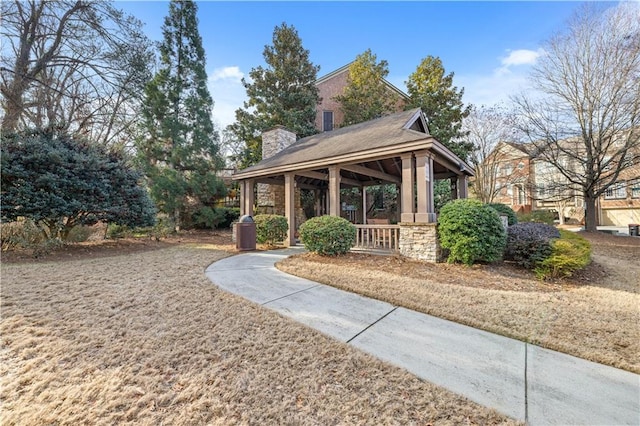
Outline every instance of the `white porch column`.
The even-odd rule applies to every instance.
[[[417,211],[415,215],[415,222],[426,223],[435,221],[433,194],[433,160],[429,153],[424,152],[416,154],[417,196]]]
[[[285,173],[285,216],[288,222],[288,231],[287,238],[285,241],[285,246],[295,246],[295,175],[292,173]]]
[[[329,209],[328,213],[332,216],[340,216],[341,205],[340,202],[340,182],[341,178],[340,173],[340,168],[337,166],[329,166]]]
[[[402,190],[401,197],[401,213],[400,222],[414,222],[414,162],[412,153],[401,155],[402,165],[402,182],[401,186]]]
[[[246,181],[242,179],[239,183],[240,201],[240,215],[242,216],[246,214],[245,212],[246,208],[245,203],[246,191],[245,186],[246,188]]]
[[[458,176],[457,186],[458,192],[458,198],[462,199],[467,198],[468,198],[468,179],[467,175],[462,175]]]

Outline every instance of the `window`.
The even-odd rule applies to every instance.
[[[632,198],[640,198],[640,180],[637,180],[631,184],[631,193]]]
[[[333,120],[333,111],[323,111],[323,131],[332,131],[334,127]]]
[[[625,199],[627,196],[625,182],[616,182],[616,183],[607,188],[605,192],[605,199]]]

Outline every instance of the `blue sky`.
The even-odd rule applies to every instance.
[[[319,77],[350,62],[369,47],[379,60],[386,59],[389,64],[389,81],[404,90],[407,77],[414,71],[424,57],[431,55],[440,57],[447,72],[455,72],[454,85],[465,88],[465,102],[491,105],[508,99],[509,95],[526,89],[526,74],[540,53],[541,44],[555,32],[562,29],[574,11],[582,5],[578,2],[461,2],[339,2],[236,2],[198,1],[199,27],[207,57],[207,64],[211,93],[215,103],[214,118],[218,125],[225,126],[233,121],[233,112],[242,105],[245,95],[240,79],[254,67],[264,64],[262,53],[265,45],[271,44],[274,27],[284,22],[296,28],[313,63],[321,67]],[[154,41],[162,40],[161,26],[169,8],[166,1],[115,2],[118,7],[142,20],[147,34]]]

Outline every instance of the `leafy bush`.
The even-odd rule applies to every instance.
[[[288,228],[288,222],[286,217],[278,215],[262,214],[261,215],[257,215],[253,218],[256,224],[256,230],[257,242],[271,246],[275,245],[277,243],[286,239]]]
[[[347,253],[354,246],[356,238],[356,227],[346,219],[339,217],[326,215],[308,219],[300,228],[300,236],[307,250],[323,255],[333,256]]]
[[[535,210],[528,213],[517,214],[517,218],[518,222],[531,222],[542,223],[550,225],[554,225],[555,215],[553,212],[546,210]]]
[[[542,279],[555,278],[562,278],[571,276],[576,271],[582,269],[588,265],[591,259],[591,245],[585,238],[575,233],[564,230],[560,230],[560,238],[552,241],[552,251],[551,255],[542,261],[534,270],[538,278]]]
[[[551,255],[552,251],[552,240],[560,237],[560,232],[554,227],[543,223],[521,222],[508,228],[505,255],[505,259],[514,261],[518,264],[528,269],[532,269]]]
[[[446,204],[441,210],[438,220],[438,232],[442,248],[449,250],[448,263],[461,262],[468,265],[478,262],[493,262],[500,259],[504,251],[506,240],[506,233],[496,210],[477,200],[465,199],[458,199]]]
[[[227,207],[219,209],[224,211],[224,220],[216,226],[221,229],[230,228],[233,222],[235,222],[239,219],[240,215],[240,208],[225,208]]]
[[[508,206],[504,204],[498,203],[489,203],[488,206],[492,208],[498,212],[499,216],[507,216],[508,220],[508,225],[511,226],[517,224],[518,220],[515,212]]]
[[[222,209],[218,209],[207,206],[202,206],[195,211],[192,216],[193,225],[198,229],[212,229],[217,227],[221,223],[225,220],[225,213]]]

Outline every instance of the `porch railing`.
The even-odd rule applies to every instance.
[[[384,225],[355,225],[357,230],[355,249],[374,250],[399,251],[399,231],[400,227],[397,225],[392,225],[386,224]]]

